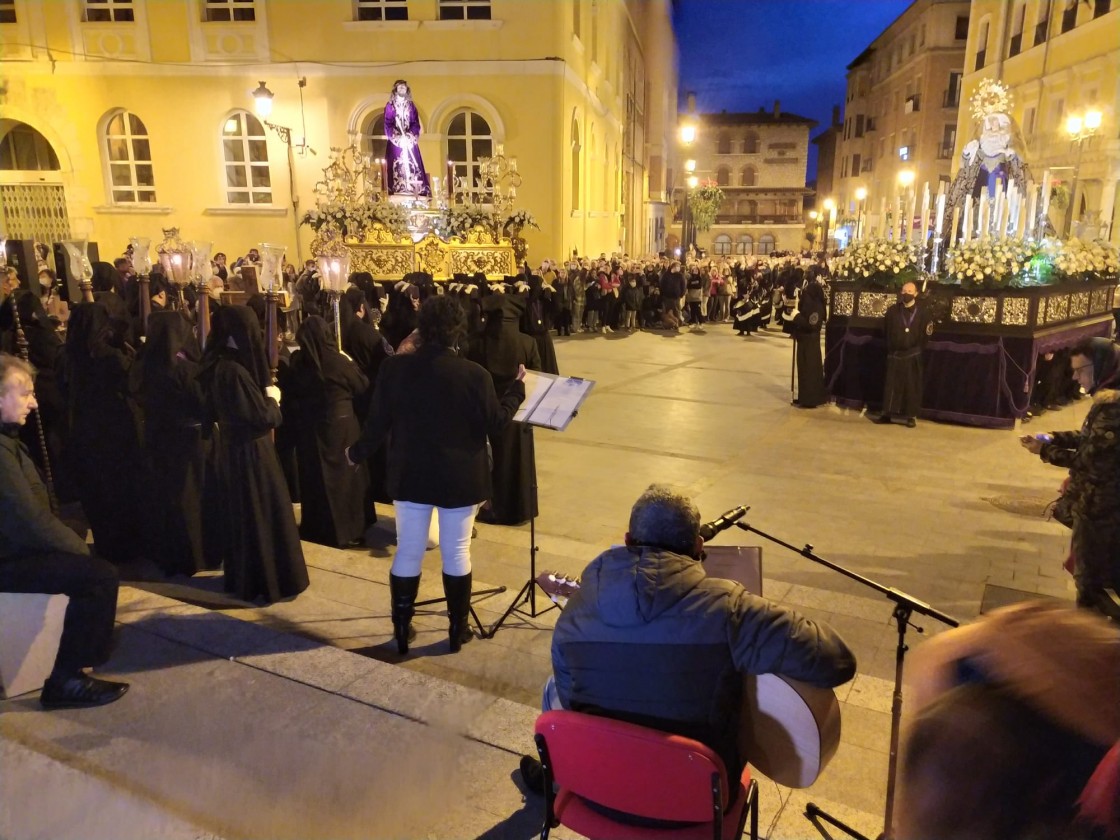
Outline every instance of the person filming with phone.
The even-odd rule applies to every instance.
[[[1071,351],[1071,365],[1074,377],[1093,398],[1093,404],[1080,430],[1021,436],[1020,443],[1030,452],[1040,456],[1044,462],[1068,468],[1069,476],[1061,497],[1055,507],[1055,518],[1072,529],[1070,554],[1064,566],[1073,574],[1076,584],[1078,606],[1110,614],[1115,608],[1107,590],[1120,591],[1120,468],[1120,347],[1106,338],[1093,338],[1079,344]]]

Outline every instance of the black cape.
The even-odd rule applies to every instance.
[[[884,325],[887,347],[887,360],[882,414],[910,418],[917,417],[921,408],[923,381],[922,351],[932,330],[932,320],[927,310],[919,303],[908,309],[897,303],[888,308],[884,321]]]

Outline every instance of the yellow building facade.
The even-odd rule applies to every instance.
[[[208,240],[232,258],[263,241],[287,244],[289,260],[306,259],[312,232],[297,222],[315,203],[314,189],[334,148],[357,142],[371,157],[385,156],[379,121],[394,80],[408,80],[424,128],[419,147],[429,174],[445,182],[449,160],[464,174],[503,143],[506,156],[516,157],[523,180],[515,205],[534,214],[541,231],[526,230],[531,260],[585,253],[658,251],[665,226],[665,160],[675,122],[677,56],[668,0],[118,0],[3,0],[0,4],[0,229],[10,236],[51,241],[76,233],[98,241],[103,260],[119,255],[132,235],[160,239],[162,228],[178,226],[184,239]],[[274,95],[271,115],[257,115],[251,93],[262,81]]]
[[[1011,114],[1021,130],[1021,153],[1031,167],[1033,179],[1040,184],[1046,169],[1063,186],[1065,209],[1052,200],[1049,219],[1059,233],[1075,232],[1090,236],[1100,235],[1120,243],[1120,123],[1120,0],[972,0],[962,97],[965,104],[983,78],[998,79],[1008,87],[1012,100]],[[963,146],[977,135],[977,128],[966,107],[961,107],[957,135],[957,166]],[[1082,117],[1082,134],[1072,136],[1067,127],[1070,117]],[[1083,118],[1092,110],[1100,114],[1100,124],[1090,132]]]

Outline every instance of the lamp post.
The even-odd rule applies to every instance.
[[[823,205],[826,213],[822,214],[823,233],[822,240],[822,251],[827,254],[828,248],[828,239],[830,223],[835,219],[836,203],[834,199],[830,197],[824,200]]]
[[[307,143],[306,134],[306,120],[304,111],[303,90],[307,84],[306,77],[300,77],[298,81],[303,137],[293,145],[291,128],[271,122],[267,119],[272,113],[274,94],[267,87],[263,80],[259,82],[259,86],[251,92],[256,113],[267,127],[275,132],[286,146],[290,193],[293,212],[297,262],[301,260],[301,247],[299,203],[294,162],[294,152],[298,151],[301,157],[307,154],[317,154]]]
[[[855,197],[857,201],[857,218],[854,239],[857,241],[861,239],[861,230],[862,216],[864,205],[868,192],[865,187],[858,187],[855,192]]]
[[[1068,207],[1066,210],[1065,233],[1067,237],[1071,234],[1074,221],[1078,218],[1075,207],[1078,203],[1078,192],[1080,169],[1084,142],[1096,135],[1102,125],[1102,114],[1099,110],[1089,109],[1082,115],[1070,115],[1066,120],[1065,129],[1072,142],[1076,143],[1077,150]]]
[[[691,223],[690,192],[696,188],[698,180],[694,174],[697,162],[693,159],[685,159],[684,168],[686,173],[684,203],[682,214],[682,260],[687,260],[688,251],[692,244],[693,232]],[[679,127],[679,137],[681,144],[686,151],[692,147],[697,137],[697,125],[691,114]]]

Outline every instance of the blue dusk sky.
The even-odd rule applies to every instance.
[[[680,51],[680,110],[685,110],[687,93],[695,92],[698,112],[741,112],[772,108],[775,99],[780,100],[782,109],[820,122],[811,132],[811,138],[828,126],[833,105],[843,105],[846,87],[846,66],[910,5],[912,0],[675,0],[674,23]],[[809,180],[815,179],[816,147],[810,143]]]

